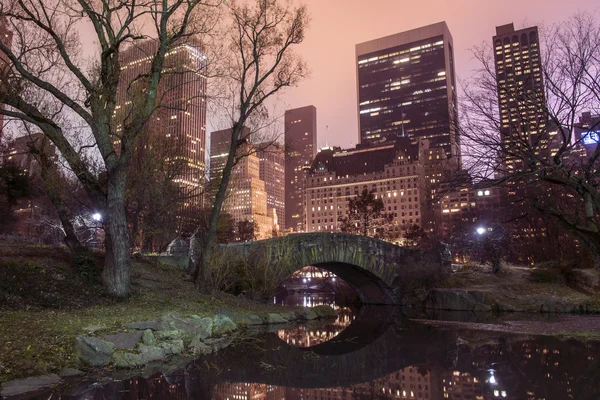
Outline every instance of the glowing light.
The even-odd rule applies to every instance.
[[[482,235],[486,232],[486,229],[483,227],[478,227],[476,230],[477,234]],[[490,381],[494,378],[492,374],[492,378],[491,376]]]

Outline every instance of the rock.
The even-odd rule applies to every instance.
[[[470,291],[455,289],[432,289],[429,293],[426,302],[426,308],[444,310],[467,311],[491,311],[491,307],[483,302],[485,299],[485,293],[478,291]]]
[[[107,335],[103,337],[103,339],[114,344],[117,349],[133,349],[140,340],[142,336],[142,331],[136,331],[132,332],[119,333],[112,335]]]
[[[322,305],[314,307],[313,306],[312,311],[320,318],[325,318],[330,319],[337,318],[337,313],[331,306],[325,305]]]
[[[181,337],[186,340],[190,340],[199,334],[207,337],[211,336],[213,327],[211,318],[184,318],[180,317],[176,314],[166,314],[160,318],[159,324],[160,328],[159,330],[165,331],[176,330],[182,333]]]
[[[266,315],[265,322],[267,324],[281,324],[289,322],[279,314],[273,313],[269,313]]]
[[[60,370],[59,375],[62,378],[72,377],[85,375],[85,372],[78,370],[79,369],[67,368],[65,367]]]
[[[143,366],[147,363],[144,359],[142,354],[125,353],[115,352],[112,357],[114,365],[118,368],[135,368]]]
[[[296,313],[292,311],[288,312],[280,313],[281,316],[288,321],[293,321],[297,319],[298,317]]]
[[[53,374],[49,375],[46,375],[10,381],[2,383],[2,388],[0,391],[0,395],[3,397],[14,396],[34,392],[51,386],[59,383],[61,379],[58,375]]]
[[[235,317],[232,312],[228,310],[223,308],[219,308],[216,313],[217,314],[223,315],[227,317],[233,321],[235,321]]]
[[[219,336],[230,333],[236,330],[237,328],[236,324],[228,317],[222,314],[216,314],[213,319],[212,336]]]
[[[142,335],[142,340],[143,344],[150,346],[154,345],[155,343],[155,338],[153,333],[152,330],[148,329],[144,331]]]
[[[155,339],[158,340],[172,340],[179,339],[183,338],[184,334],[184,332],[177,330],[172,330],[164,331],[160,330],[162,331],[157,331],[154,335]]]
[[[242,314],[237,317],[234,321],[236,325],[244,327],[252,326],[261,325],[264,323],[262,318],[260,316],[252,314]]]
[[[149,329],[154,330],[159,330],[160,326],[158,322],[153,320],[149,321],[142,321],[140,322],[126,323],[122,325],[126,327],[132,329],[145,330]]]
[[[216,352],[223,349],[227,347],[233,342],[233,338],[231,337],[224,337],[220,338],[217,338],[205,339],[204,344],[211,347],[213,352]]]
[[[305,320],[313,320],[318,318],[317,314],[311,309],[305,306],[302,310],[296,313],[298,315],[298,319]]]
[[[180,340],[173,340],[168,342],[162,343],[159,346],[165,351],[166,355],[173,355],[180,354],[183,352],[184,348],[184,344],[183,340],[179,339]]]
[[[154,346],[149,346],[142,344],[138,346],[142,360],[146,363],[152,361],[162,360],[166,356],[165,351],[162,347]]]
[[[205,344],[199,339],[193,339],[188,349],[195,355],[204,355],[211,354],[213,350],[212,351],[212,347]]]
[[[75,348],[81,361],[86,364],[92,366],[106,366],[110,361],[112,355],[115,351],[115,347],[113,343],[102,340],[97,338],[81,336],[77,336]]]

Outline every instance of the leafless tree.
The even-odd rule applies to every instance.
[[[461,133],[466,162],[474,179],[496,185],[506,185],[514,201],[523,204],[514,208],[523,213],[536,212],[547,218],[552,218],[575,239],[588,248],[596,256],[595,266],[600,267],[600,146],[590,147],[583,144],[583,138],[576,135],[581,113],[587,110],[597,115],[600,110],[600,25],[594,15],[578,14],[564,22],[540,31],[541,55],[541,78],[533,82],[527,81],[508,89],[504,96],[499,96],[494,57],[498,50],[489,46],[483,46],[474,50],[474,55],[481,65],[474,77],[465,83],[462,110]],[[499,111],[499,101],[509,101],[509,113],[501,119]],[[531,129],[531,118],[538,118],[534,125],[540,127],[539,132]],[[543,96],[539,96],[540,90],[530,90],[538,84],[542,85]],[[598,130],[599,126],[590,126],[588,130]],[[514,70],[515,74],[529,72]],[[507,123],[511,133],[507,133]],[[507,167],[511,162],[514,168]]]
[[[128,296],[130,288],[130,244],[125,207],[125,192],[128,168],[134,151],[135,138],[143,129],[156,109],[161,107],[160,86],[166,65],[167,52],[176,44],[209,31],[214,24],[213,18],[216,14],[213,0],[4,0],[0,7],[0,16],[6,17],[13,36],[12,47],[0,41],[0,53],[5,53],[10,69],[1,81],[0,102],[5,106],[0,113],[11,119],[35,126],[50,139],[84,188],[94,205],[102,212],[106,229],[106,255],[102,279],[110,294],[120,297]],[[156,44],[147,55],[149,69],[133,79],[130,86],[142,87],[143,95],[135,98],[136,107],[130,107],[118,131],[113,120],[117,108],[117,90],[124,74],[119,55],[123,49],[132,46],[144,47],[143,43],[151,38]],[[94,138],[92,144],[99,154],[101,173],[74,147],[70,132],[75,126],[87,132]],[[88,27],[94,35],[89,58],[84,57],[79,31]]]
[[[210,283],[210,273],[209,262],[215,242],[219,215],[226,197],[233,167],[240,156],[240,150],[245,144],[253,142],[252,138],[244,134],[246,128],[251,126],[250,133],[258,131],[255,127],[269,125],[267,102],[287,87],[294,86],[307,74],[306,66],[293,52],[294,47],[303,42],[309,19],[306,6],[295,7],[288,0],[254,0],[248,3],[234,1],[229,4],[228,11],[231,22],[228,28],[228,41],[224,49],[227,56],[222,67],[223,84],[221,97],[215,100],[226,112],[226,116],[231,133],[230,146],[215,195],[208,227],[206,234],[201,243],[202,250],[196,263],[194,280],[201,289]]]

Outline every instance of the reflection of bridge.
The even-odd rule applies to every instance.
[[[388,242],[362,236],[337,233],[309,233],[305,234],[296,234],[261,241],[224,245],[220,246],[220,251],[248,258],[251,262],[268,264],[280,281],[302,267],[309,265],[315,266],[331,272],[344,280],[356,290],[363,304],[398,304],[397,286],[403,280],[408,279],[419,270],[418,266],[427,263],[443,264],[447,261],[442,256],[442,251],[431,251],[427,252],[412,248],[401,247]]]

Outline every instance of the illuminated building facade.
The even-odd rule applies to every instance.
[[[514,30],[514,23],[496,27],[496,34],[493,38],[495,65],[498,93],[498,106],[500,114],[500,122],[503,145],[507,149],[504,154],[518,154],[522,152],[529,152],[533,149],[537,155],[548,146],[547,116],[544,111],[546,102],[544,91],[540,50],[539,46],[538,27],[531,27],[519,30]],[[519,156],[504,156],[504,166],[507,174],[523,168]]]
[[[9,30],[7,20],[5,17],[0,17],[0,40],[8,47],[10,47],[12,43],[12,32]],[[7,57],[4,53],[0,51],[0,87],[2,84],[3,78],[2,78],[9,66],[9,62]],[[0,114],[0,143],[2,142],[4,121],[3,120],[3,116],[4,115]]]
[[[412,144],[408,138],[401,138],[392,143],[374,146],[358,146],[354,149],[342,150],[338,148],[323,149],[318,153],[306,178],[305,199],[306,232],[335,232],[341,230],[341,222],[348,214],[348,201],[357,196],[365,189],[376,192],[377,198],[382,198],[384,205],[384,212],[393,216],[387,231],[396,231],[398,237],[402,230],[413,225],[422,225],[424,208],[423,196],[425,188],[423,180],[423,169],[419,161],[419,150],[423,151],[427,149]]]
[[[267,193],[267,208],[275,210],[277,218],[277,225],[281,228],[285,222],[285,157],[283,147],[278,143],[268,144],[262,143],[257,145],[258,149],[257,154],[260,160],[260,179],[265,182],[265,189]]]
[[[246,147],[252,145],[244,145],[239,150],[246,155],[242,156],[232,170],[225,201],[223,205],[223,211],[231,215],[235,222],[246,221],[254,222],[257,231],[257,237],[263,239],[271,237],[274,230],[278,230],[276,209],[268,206],[268,195],[266,185],[260,176],[261,162],[257,152]],[[217,182],[221,179],[224,166],[230,146],[231,136],[231,129],[211,132],[211,147],[210,151],[211,157],[211,182]]]
[[[581,149],[581,153],[584,155],[585,159],[589,159],[594,153],[598,147],[598,143],[600,143],[600,114],[593,114],[590,112],[583,112],[579,119],[579,123],[575,127],[574,133],[576,142],[580,144],[577,147]]]
[[[285,131],[284,135],[285,143],[285,230],[291,229],[297,232],[305,232],[304,203],[303,205],[304,182],[306,170],[311,166],[317,150],[317,120],[316,109],[313,105],[285,111]]]
[[[206,127],[206,107],[205,103],[206,79],[204,72],[206,59],[196,43],[190,41],[174,45],[166,54],[164,70],[169,70],[169,74],[163,75],[159,88],[160,107],[153,114],[144,133],[144,140],[153,141],[165,149],[164,159],[177,168],[177,175],[174,180],[181,188],[181,200],[177,207],[177,214],[181,226],[194,220],[194,214],[202,207],[202,193],[205,181]],[[117,93],[117,103],[114,120],[116,125],[115,144],[120,141],[119,135],[132,109],[136,104],[136,97],[144,96],[145,82],[139,76],[148,72],[157,47],[157,41],[148,40],[129,47],[120,54],[121,76]]]
[[[356,60],[359,131],[359,144],[371,144],[393,141],[399,137],[409,137],[415,139],[430,139],[432,147],[442,147],[449,158],[454,160],[456,166],[460,168],[460,141],[456,127],[457,115],[457,102],[455,84],[453,45],[452,37],[445,22],[435,24],[362,43],[356,45]]]

